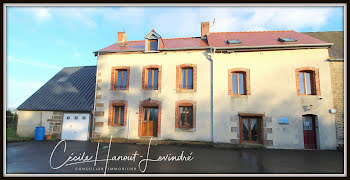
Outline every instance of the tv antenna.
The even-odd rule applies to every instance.
[[[209,27],[213,27],[215,24],[215,17],[212,22],[212,25]]]

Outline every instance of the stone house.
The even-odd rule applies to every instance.
[[[94,139],[110,138],[131,139],[176,140],[203,141],[216,143],[251,144],[272,148],[291,149],[335,149],[337,145],[334,97],[332,90],[331,68],[328,61],[330,57],[328,50],[332,44],[301,33],[290,31],[226,32],[209,32],[209,22],[202,22],[201,27],[201,36],[184,38],[163,38],[153,29],[142,41],[127,41],[126,32],[118,32],[118,42],[95,52],[97,58],[96,95],[92,130]]]

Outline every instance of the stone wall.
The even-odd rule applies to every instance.
[[[49,119],[47,119],[48,124],[49,122],[48,133],[52,135],[53,138],[59,139],[61,138],[62,126],[63,116],[63,112],[54,111],[52,117]]]
[[[344,61],[330,61],[329,63],[330,67],[331,83],[334,106],[336,110],[336,116],[337,134],[337,138],[338,146],[343,146],[344,142]]]

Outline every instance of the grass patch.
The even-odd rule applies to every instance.
[[[26,141],[33,140],[33,138],[29,137],[21,137],[16,134],[16,127],[9,127],[7,128],[6,129],[6,142],[17,142]]]

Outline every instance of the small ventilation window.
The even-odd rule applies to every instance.
[[[278,38],[278,41],[288,43],[297,42],[297,40],[292,38]]]
[[[241,43],[241,41],[237,39],[233,39],[231,40],[227,40],[227,44],[234,45],[240,45]]]
[[[66,77],[62,77],[56,82],[64,82],[69,78],[65,76]]]

